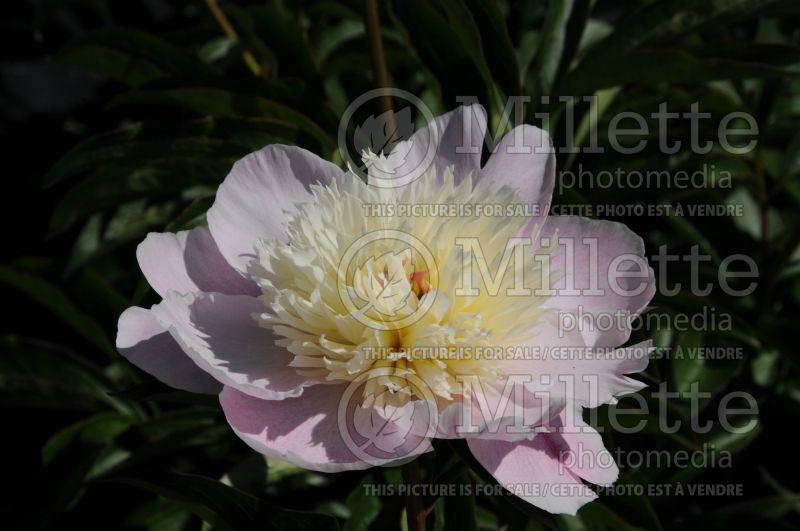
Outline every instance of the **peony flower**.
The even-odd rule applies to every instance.
[[[621,224],[576,217],[546,216],[554,187],[555,157],[547,133],[525,124],[507,133],[481,168],[486,119],[481,106],[469,106],[444,114],[395,148],[401,157],[364,155],[387,176],[415,174],[413,181],[393,189],[370,173],[370,184],[301,148],[271,145],[238,161],[221,186],[207,216],[208,226],[177,233],[150,233],[137,249],[137,258],[146,279],[163,300],[149,309],[131,307],[120,316],[117,345],[122,356],[168,385],[197,393],[216,393],[233,432],[257,452],[313,470],[331,472],[402,463],[432,449],[431,438],[463,438],[478,461],[507,489],[546,511],[572,514],[596,496],[587,484],[609,485],[619,474],[598,433],[582,420],[582,412],[645,387],[627,375],[645,369],[650,343],[621,348],[630,337],[630,325],[599,327],[600,316],[624,314],[632,318],[644,309],[654,294],[653,273],[645,261],[643,241]],[[429,208],[422,215],[401,207]]]

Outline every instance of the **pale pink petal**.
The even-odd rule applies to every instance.
[[[344,172],[338,167],[301,148],[281,145],[270,145],[245,157],[237,162],[218,190],[215,202],[210,209],[207,216],[209,228],[222,254],[231,265],[242,273],[246,273],[248,264],[254,257],[254,244],[259,239],[286,239],[285,229],[287,220],[287,212],[294,212],[296,204],[308,201],[310,197],[309,186],[316,183],[329,184],[332,180],[340,178]]]
[[[119,352],[133,364],[169,386],[192,392],[215,394],[221,390],[222,386],[219,382],[202,370],[187,356],[165,328],[155,319],[149,310],[137,307],[129,307],[119,318],[116,346]]]
[[[293,357],[287,350],[275,345],[275,337],[270,330],[260,327],[251,315],[266,310],[258,299],[246,296],[202,293],[183,295],[169,291],[163,301],[152,308],[153,315],[172,335],[188,356],[201,368],[222,383],[254,396],[266,399],[278,399],[300,395],[305,387],[314,383],[299,375],[289,364]]]
[[[479,439],[467,439],[469,447],[475,457],[495,478],[498,482],[511,492],[538,507],[551,513],[575,515],[580,507],[595,499],[596,495],[588,486],[584,485],[576,474],[562,463],[560,455],[570,448],[558,433],[539,433],[531,440],[513,442]]]
[[[566,398],[559,395],[535,395],[524,383],[532,378],[522,373],[529,378],[517,379],[505,377],[492,381],[470,382],[465,398],[442,405],[436,426],[436,437],[449,439],[456,438],[480,438],[496,440],[514,441],[529,438],[532,433],[563,409],[566,403]]]
[[[560,339],[552,326],[549,339],[543,334],[536,337],[536,343],[528,346],[540,348],[538,359],[503,360],[499,366],[506,375],[497,381],[471,385],[466,397],[455,402],[441,405],[436,430],[436,438],[478,438],[511,441],[519,440],[528,436],[542,426],[551,426],[550,420],[563,412],[564,408],[571,403],[586,407],[616,403],[618,397],[639,391],[647,385],[626,375],[643,371],[648,363],[648,356],[653,349],[650,341],[622,348],[587,348],[581,343],[583,339],[577,332]]]
[[[541,232],[539,243],[545,246],[558,242],[551,254],[551,278],[562,277],[552,285],[558,292],[546,302],[545,307],[557,310],[562,326],[570,327],[572,318],[585,337],[587,346],[619,346],[630,338],[631,327],[628,316],[636,316],[646,307],[655,293],[654,273],[647,263],[643,241],[623,224],[580,217],[560,217],[549,216]]]
[[[653,349],[651,340],[631,346],[615,349],[593,349],[591,359],[582,359],[564,360],[559,363],[565,370],[574,365],[578,364],[578,368],[574,373],[574,401],[586,407],[596,407],[603,404],[615,404],[619,397],[640,391],[648,385],[626,375],[635,374],[644,370],[648,364],[649,356]],[[567,384],[560,382],[555,382],[551,389],[561,389],[565,392],[570,392]]]
[[[353,451],[354,445],[343,437],[340,425],[349,426],[346,419],[339,421],[339,404],[347,385],[318,385],[307,388],[301,397],[274,401],[264,401],[226,386],[220,395],[220,401],[229,423],[238,436],[256,451],[270,457],[288,461],[304,468],[326,472],[333,472],[345,470],[358,470],[406,459],[431,449],[428,440],[407,433],[406,429],[393,431],[389,440],[383,439],[378,448],[360,444],[354,437],[348,440],[356,443],[356,448],[363,448],[370,453],[366,456],[360,451]],[[361,426],[360,431],[369,430],[369,426]]]
[[[581,408],[577,408],[572,415],[568,416],[566,411],[561,414],[559,419],[562,429],[558,434],[562,437],[569,449],[569,453],[562,456],[562,463],[566,466],[576,475],[584,480],[596,485],[610,486],[618,479],[619,469],[610,452],[606,449],[601,436],[595,429],[583,421],[581,417]]]
[[[520,125],[505,135],[494,149],[486,164],[480,173],[480,179],[489,179],[497,190],[503,186],[508,186],[518,191],[522,200],[534,207],[533,217],[523,232],[529,235],[534,227],[542,228],[549,209],[555,182],[555,152],[549,134],[542,129],[529,125]]]
[[[137,257],[142,271],[152,288],[162,297],[170,290],[185,293],[201,291],[210,292],[257,295],[259,290],[256,284],[237,273],[222,256],[208,229],[204,227],[198,227],[191,230],[174,233],[150,233],[137,248]]]
[[[532,382],[526,386],[534,393],[546,393],[552,403],[557,403],[559,398],[570,400],[581,406],[590,407],[616,403],[618,397],[637,392],[646,387],[644,383],[628,376],[644,371],[649,363],[649,355],[653,349],[651,340],[626,347],[600,347],[587,345],[583,334],[579,330],[565,331],[559,330],[556,316],[552,315],[537,322],[537,334],[528,346],[537,353],[536,359],[502,360],[502,369],[508,374],[528,374]]]

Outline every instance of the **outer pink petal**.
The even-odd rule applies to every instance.
[[[612,349],[587,349],[581,345],[582,338],[578,333],[560,340],[553,331],[553,340],[538,335],[536,346],[550,349],[538,351],[544,355],[539,359],[504,361],[501,368],[507,375],[499,381],[483,384],[481,392],[476,384],[466,399],[442,405],[436,427],[436,438],[476,438],[511,441],[523,439],[542,427],[553,425],[551,419],[562,414],[568,403],[589,408],[616,402],[618,397],[639,391],[647,385],[627,376],[643,371],[648,363],[648,356],[652,349],[652,343],[648,341],[628,347]]]
[[[130,307],[120,316],[116,341],[117,348],[122,355],[135,365],[170,386],[191,392],[217,394],[221,389],[221,384],[197,366],[186,355],[167,331],[153,316],[149,310],[137,307]]]
[[[363,469],[404,459],[431,450],[429,441],[409,434],[404,430],[397,431],[395,443],[390,445],[395,449],[393,453],[368,459],[363,459],[351,451],[341,435],[337,415],[339,402],[346,385],[319,385],[306,389],[301,397],[275,401],[260,400],[226,386],[220,395],[220,401],[229,423],[238,436],[255,450],[267,456],[291,462],[304,468],[326,472]]]
[[[465,398],[442,405],[436,425],[436,437],[448,439],[457,438],[479,438],[497,440],[513,441],[529,438],[536,428],[546,424],[549,419],[557,415],[565,406],[566,398],[560,395],[548,396],[535,395],[522,383],[515,384],[506,377],[497,381],[485,382],[480,385],[473,385],[470,392]],[[418,409],[425,408],[423,403]]]
[[[532,382],[527,386],[533,393],[547,393],[551,403],[557,404],[559,399],[570,400],[583,407],[596,407],[600,405],[616,403],[618,397],[639,391],[647,385],[628,376],[645,370],[649,361],[649,355],[653,349],[651,340],[626,347],[595,347],[587,345],[581,332],[573,331],[563,334],[559,332],[555,316],[538,323],[537,334],[529,346],[536,349],[537,359],[513,360],[503,361],[503,370],[508,374],[529,374]]]
[[[229,263],[240,272],[246,273],[248,263],[254,256],[254,243],[260,238],[285,240],[285,224],[288,212],[294,212],[296,204],[307,201],[310,197],[308,186],[318,183],[326,184],[344,174],[340,168],[301,148],[281,145],[270,145],[245,157],[237,162],[218,190],[215,202],[210,209],[207,216],[209,228],[222,254]]]
[[[293,357],[288,351],[275,345],[272,332],[259,326],[251,314],[264,311],[264,306],[258,299],[246,296],[202,293],[183,295],[169,291],[163,301],[152,308],[153,315],[172,335],[188,356],[200,367],[220,382],[248,394],[269,400],[301,395],[304,387],[314,383],[297,374],[296,370],[288,366]]]
[[[618,479],[619,470],[610,452],[605,448],[601,436],[594,428],[587,424],[580,418],[582,409],[578,408],[575,412],[572,422],[572,428],[566,429],[559,433],[569,448],[569,454],[563,458],[563,462],[574,474],[591,483],[603,486],[610,486]],[[563,412],[561,417],[562,423],[567,418]]]
[[[150,233],[137,248],[137,256],[141,270],[154,290],[163,297],[170,290],[186,293],[198,291],[256,295],[260,292],[255,283],[243,277],[232,268],[221,254],[208,229],[204,227],[198,227],[192,230],[175,233]]]
[[[541,229],[549,209],[554,187],[556,162],[555,153],[550,136],[545,130],[529,125],[520,125],[505,135],[495,148],[481,172],[481,178],[490,180],[496,188],[508,186],[517,190],[524,201],[536,207],[535,214],[524,232],[529,234],[535,225]]]
[[[480,168],[480,162],[486,129],[486,112],[480,104],[466,106],[461,106],[452,111],[437,117],[430,124],[414,133],[407,142],[412,144],[404,163],[394,171],[399,176],[415,175],[419,176],[432,165],[436,169],[437,175],[441,176],[447,166],[453,166],[456,183],[471,173],[476,174]],[[427,166],[425,162],[429,149],[435,150],[435,154]],[[396,146],[394,150],[402,150],[402,146]]]
[[[597,498],[596,494],[587,486],[567,467],[560,461],[560,454],[570,448],[559,434],[551,433],[539,433],[531,440],[516,442],[509,442],[478,439],[468,439],[468,444],[474,456],[505,488],[534,505],[551,513],[564,513],[574,515],[581,506]]]
[[[654,273],[647,263],[643,240],[623,224],[580,217],[566,217],[552,216],[547,218],[540,235],[540,242],[566,241],[571,242],[571,247],[560,244],[552,251],[551,269],[564,275],[554,286],[559,292],[544,305],[561,312],[560,320],[564,323],[568,313],[576,319],[583,318],[585,322],[581,329],[588,346],[619,346],[629,339],[631,329],[627,320],[619,317],[619,310],[633,316],[638,315],[649,303],[656,291]],[[612,277],[617,271],[642,275],[638,277],[618,278],[612,282]],[[574,291],[585,290],[581,293],[572,293],[566,290],[569,277],[573,279]],[[597,289],[598,294],[586,294],[589,288]],[[616,264],[612,263],[619,257],[626,257]],[[608,319],[612,320],[614,326],[608,326]],[[575,257],[568,258],[571,251]],[[593,277],[596,281],[592,287]]]

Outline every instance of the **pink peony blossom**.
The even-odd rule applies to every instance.
[[[428,145],[436,149],[432,165],[406,186],[395,188],[374,186],[301,148],[270,145],[238,161],[219,189],[205,226],[178,233],[152,233],[138,246],[137,257],[146,279],[163,300],[149,309],[131,307],[120,316],[116,347],[128,360],[170,386],[197,393],[217,393],[228,422],[237,435],[257,452],[313,470],[331,472],[399,463],[431,450],[430,438],[465,438],[475,458],[509,491],[550,512],[572,514],[596,496],[586,482],[603,486],[614,482],[619,472],[608,456],[599,434],[581,420],[583,410],[614,402],[616,397],[640,390],[645,385],[625,375],[645,370],[650,343],[618,348],[629,340],[630,326],[592,327],[591,316],[641,313],[654,294],[653,273],[645,261],[643,241],[620,223],[547,215],[555,178],[555,158],[547,132],[525,124],[507,133],[482,168],[480,150],[462,146],[482,146],[487,121],[482,107],[472,105],[447,113],[400,145],[401,161],[387,169],[388,158],[368,155],[385,176],[419,166]],[[529,216],[476,216],[474,211],[434,216],[370,215],[369,205],[432,204],[528,206]],[[492,277],[509,249],[506,273],[493,289],[478,282],[472,291],[463,285],[465,267],[473,275],[473,255],[462,252],[465,236],[478,240]],[[414,347],[445,347],[460,355],[453,358],[414,356]],[[373,233],[379,236],[352,250],[354,243]],[[564,316],[580,320],[580,326],[564,327]],[[367,303],[353,311],[350,298]],[[350,252],[353,265],[341,264]],[[477,355],[495,350],[499,356]],[[524,249],[520,261],[513,252]]]

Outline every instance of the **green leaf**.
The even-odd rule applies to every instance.
[[[220,480],[224,484],[251,494],[257,496],[263,493],[266,486],[268,471],[268,462],[265,456],[258,454],[252,454],[229,470]]]
[[[64,179],[94,170],[99,166],[119,161],[138,161],[143,164],[153,161],[188,158],[206,158],[221,157],[227,159],[237,159],[249,153],[249,147],[233,141],[204,137],[193,137],[162,139],[147,141],[124,141],[123,136],[131,136],[134,131],[122,131],[93,138],[75,148],[53,166],[48,175],[46,185],[50,186]]]
[[[71,175],[84,171],[85,168],[116,154],[119,144],[133,140],[142,132],[143,126],[140,122],[113,131],[93,136],[77,144],[53,165],[44,179],[43,183],[45,187],[51,186]]]
[[[694,354],[704,345],[704,333],[695,330],[691,330],[684,333],[678,343],[674,358],[671,363],[676,390],[679,392],[687,392],[694,383],[701,383],[701,392],[705,390],[700,381],[705,367],[704,359],[700,356]]]
[[[229,5],[226,10],[230,15],[239,30],[239,35],[242,40],[243,49],[250,51],[264,70],[262,75],[266,77],[277,70],[277,57],[262,39],[251,13],[244,9],[234,5]]]
[[[349,516],[343,528],[343,531],[368,531],[370,525],[377,517],[381,509],[381,502],[379,497],[374,495],[370,495],[365,487],[367,485],[375,482],[373,475],[367,475],[362,479],[354,490],[347,497],[346,504],[349,511]]]
[[[168,158],[150,161],[146,164],[132,160],[109,164],[99,169],[64,193],[60,201],[52,213],[48,230],[48,237],[52,238],[66,231],[82,218],[109,208],[116,208],[141,198],[147,197],[151,200],[158,199],[174,199],[182,191],[203,183],[216,184],[222,180],[235,160],[235,156],[228,159],[220,157],[209,156],[174,159]]]
[[[267,459],[268,469],[268,483],[273,484],[278,482],[285,478],[300,474],[306,473],[307,471],[289,462],[276,459]]]
[[[50,437],[42,449],[42,463],[47,465],[64,453],[69,446],[76,444],[83,446],[101,446],[110,443],[114,438],[132,425],[136,421],[133,416],[116,412],[107,412],[94,415],[81,420],[63,429]]]
[[[213,407],[219,403],[215,396],[193,393],[175,389],[153,378],[144,377],[148,379],[144,382],[133,385],[121,390],[114,391],[112,395],[121,399],[138,402],[149,402],[154,401],[181,404],[197,405]]]
[[[217,411],[190,408],[156,416],[139,423],[119,436],[119,446],[126,450],[124,457],[115,461],[105,468],[103,474],[108,477],[115,477],[121,474],[135,474],[135,470],[145,470],[164,462],[172,462],[192,456],[204,456],[220,450],[219,442],[230,433],[228,426],[219,422]]]
[[[61,61],[89,69],[135,86],[154,79],[163,74],[172,74],[200,78],[213,75],[214,70],[191,54],[152,34],[138,30],[117,27],[100,30],[83,36],[70,43],[59,56]]]
[[[629,523],[621,516],[613,511],[602,503],[594,502],[583,506],[579,511],[577,516],[582,521],[587,523],[590,529],[613,529],[619,531],[637,531],[637,528]]]
[[[726,199],[726,204],[731,205],[741,205],[742,215],[733,218],[734,223],[741,231],[757,240],[761,238],[761,227],[760,208],[758,204],[745,187],[737,187]]]
[[[800,494],[795,494],[790,497],[782,495],[773,495],[751,500],[742,501],[719,509],[716,513],[723,515],[759,515],[771,519],[778,520],[784,518],[789,512],[800,512]]]
[[[723,451],[738,452],[742,451],[750,445],[754,440],[760,436],[763,431],[763,427],[759,421],[753,424],[751,429],[741,433],[733,433],[719,427],[711,432],[709,437],[706,438],[706,442],[715,447],[717,451]]]
[[[40,276],[17,270],[7,266],[0,266],[0,282],[23,292],[35,301],[49,310],[91,343],[111,356],[117,356],[115,351],[101,327],[88,315],[78,309],[61,289]]]
[[[189,504],[191,511],[210,524],[233,530],[275,530],[279,531],[287,529],[314,531],[338,530],[339,526],[335,518],[324,514],[287,510],[279,508],[248,494],[206,477],[196,475],[172,473],[146,479],[138,478],[124,478],[117,481],[152,492],[161,496]]]
[[[489,531],[493,531],[499,528],[499,524],[497,516],[487,509],[480,506],[476,506],[476,524],[478,529]]]
[[[336,147],[330,137],[313,121],[301,113],[279,102],[261,97],[234,93],[221,89],[206,87],[188,87],[162,90],[144,90],[128,93],[113,99],[109,106],[113,108],[125,105],[151,105],[170,109],[181,108],[203,116],[224,117],[259,118],[272,121],[277,124],[295,127],[311,136],[327,149],[332,151]]]
[[[540,45],[534,58],[532,69],[532,74],[537,83],[538,94],[543,95],[551,93],[562,58],[566,42],[567,26],[570,19],[570,14],[573,8],[574,0],[557,0],[552,2],[547,12],[544,26],[540,39]]]
[[[213,39],[201,47],[198,53],[205,63],[212,63],[222,59],[227,56],[236,45],[236,41],[226,36],[221,36]]]
[[[466,4],[479,31],[483,48],[483,57],[487,58],[488,67],[497,83],[507,96],[517,95],[521,93],[520,80],[520,70],[515,49],[508,31],[506,21],[498,3],[487,0],[466,0]]]
[[[590,0],[574,0],[570,15],[566,25],[564,39],[559,67],[555,77],[556,82],[559,82],[567,71],[571,68],[573,61],[580,50],[587,30],[596,30],[589,27],[589,15],[591,11],[593,2]]]
[[[474,18],[462,0],[443,0],[447,15],[448,20],[454,33],[471,58],[488,85],[492,83],[492,79],[489,70],[487,61],[482,48],[481,36]]]
[[[249,8],[254,24],[252,31],[263,39],[266,45],[271,49],[278,61],[276,74],[286,77],[292,76],[311,81],[318,77],[318,69],[316,57],[310,47],[301,21],[279,1],[272,1],[265,4]]]
[[[106,216],[99,214],[92,215],[84,226],[76,240],[64,271],[65,276],[70,276],[77,270],[100,256],[106,255],[119,246],[128,242],[141,240],[147,232],[157,227],[163,227],[172,215],[175,209],[172,203],[148,205],[145,198],[123,204],[110,214],[107,226],[103,227],[103,221]],[[117,304],[122,298],[122,307],[114,313],[119,314],[128,306],[130,301],[111,288],[106,279],[97,278],[92,281],[92,287],[99,288]],[[99,299],[100,306],[107,306],[107,300]]]
[[[149,502],[139,505],[126,521],[126,525],[135,528],[143,528],[149,531],[182,531],[186,529],[192,514],[185,508],[184,504],[162,498],[158,498]]]
[[[685,217],[678,216],[671,212],[665,219],[672,227],[676,232],[680,233],[685,240],[693,245],[697,244],[699,249],[710,256],[714,264],[718,265],[721,260],[719,254],[712,245],[710,240],[699,231],[697,227],[693,224]]]
[[[174,232],[182,230],[187,230],[202,225],[206,225],[205,214],[213,203],[213,198],[198,198],[191,203],[174,219],[169,224],[164,230],[168,232]]]
[[[459,96],[467,95],[476,96],[483,101],[488,101],[491,90],[492,82],[480,42],[480,37],[473,18],[461,0],[447,0],[447,9],[436,9],[440,6],[421,0],[410,0],[393,3],[393,9],[404,30],[409,42],[417,52],[421,60],[438,79],[442,90],[442,99],[449,107],[455,105]]]
[[[740,452],[747,448],[754,440],[760,436],[763,430],[762,425],[758,422],[750,429],[741,433],[732,433],[719,426],[714,426],[710,432],[703,437],[701,449],[705,452],[707,460],[710,464],[714,458],[721,460],[726,452],[735,453]],[[707,471],[705,467],[698,468],[692,464],[679,470],[668,479],[665,483],[685,483],[691,481],[699,475]]]
[[[713,0],[709,2],[698,2],[694,0],[670,0],[663,2],[655,2],[645,6],[627,16],[615,26],[615,30],[587,54],[580,66],[595,64],[604,68],[615,62],[619,62],[627,53],[649,42],[675,37],[700,28],[749,16],[778,2],[774,0]]]
[[[114,49],[95,45],[86,44],[79,47],[63,50],[56,58],[62,63],[83,68],[133,87],[138,87],[166,75],[164,71],[156,65],[146,60],[132,56]]]
[[[38,341],[22,340],[12,336],[0,337],[0,402],[19,407],[41,408],[62,411],[100,411],[113,408],[124,412],[130,409],[107,393],[111,385],[99,369],[70,353],[62,347]]]
[[[773,61],[766,57],[759,62],[732,59],[725,55],[717,57],[701,57],[688,50],[646,50],[633,52],[618,58],[612,64],[598,63],[590,63],[572,71],[563,81],[561,91],[567,94],[586,94],[604,88],[633,83],[652,85],[667,83],[700,84],[721,79],[737,80],[755,78],[779,78],[789,76],[800,76],[800,67],[792,65],[786,66],[783,60]]]
[[[765,350],[758,355],[752,362],[752,366],[753,380],[759,385],[764,387],[773,385],[776,381],[778,368],[780,360],[780,352],[777,350]]]
[[[330,57],[335,57],[335,52],[349,42],[364,37],[365,33],[364,23],[359,19],[355,20],[345,19],[338,24],[323,30],[319,37],[319,42],[317,47],[317,51],[321,64],[325,67],[326,60]]]

